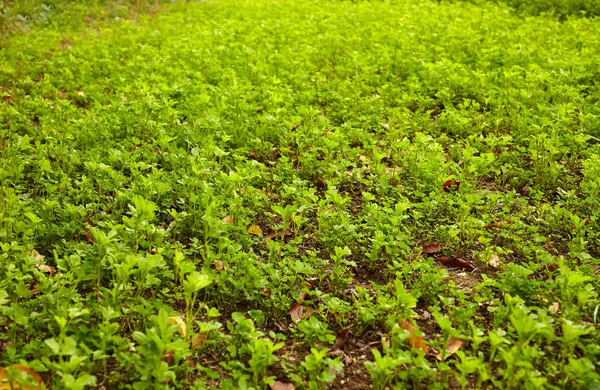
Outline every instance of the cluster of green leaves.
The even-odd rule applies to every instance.
[[[99,20],[41,24],[3,38],[0,69],[0,365],[28,365],[53,388],[80,389],[100,384],[106,388],[264,388],[277,380],[316,390],[344,380],[352,357],[377,389],[392,385],[420,387],[584,388],[598,385],[600,227],[600,96],[597,65],[600,61],[600,22],[586,17],[559,23],[548,17],[521,19],[500,5],[419,1],[386,2],[230,1],[170,4],[157,14],[125,18],[97,5]],[[473,273],[443,267],[437,255],[459,257],[473,264]],[[422,253],[423,245],[438,242],[439,253]]]
[[[600,16],[600,3],[595,0],[508,0],[498,1],[494,0],[495,2],[505,4],[515,9],[518,13],[528,15],[538,15],[543,14],[547,16],[558,18],[562,20],[572,17],[595,17]]]

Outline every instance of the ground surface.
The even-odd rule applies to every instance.
[[[600,20],[582,18],[558,20],[550,16],[525,17],[500,6],[457,2],[240,1],[224,0],[151,7],[140,13],[125,5],[75,9],[74,14],[8,30],[0,40],[0,347],[1,377],[59,389],[268,388],[406,388],[599,388],[600,145]]]

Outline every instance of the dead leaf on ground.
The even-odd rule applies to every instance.
[[[288,228],[285,232],[281,231],[272,231],[266,234],[264,238],[265,238],[266,241],[268,239],[281,238],[282,236],[289,237],[293,235],[293,232],[289,229]]]
[[[247,230],[249,234],[260,236],[263,234],[262,229],[257,225],[251,225]]]
[[[294,385],[290,383],[285,383],[280,381],[276,381],[268,386],[271,388],[269,389],[274,390],[295,390],[295,389]]]
[[[501,264],[501,259],[499,255],[497,254],[492,254],[489,260],[488,261],[488,265],[495,268],[499,268]]]
[[[207,333],[200,333],[193,339],[192,343],[194,347],[199,347],[203,346],[205,341],[207,337]]]
[[[351,357],[341,350],[337,349],[332,350],[328,351],[327,356],[331,358],[333,358],[340,357],[346,366],[347,366],[353,363],[353,361]]]
[[[233,225],[234,223],[234,216],[230,215],[229,215],[224,218],[223,217],[222,223],[225,225]]]
[[[509,226],[512,222],[510,219],[508,220],[503,220],[492,222],[485,226],[484,225],[484,229],[488,230],[493,229],[503,229],[508,228],[508,224]]]
[[[460,183],[461,182],[451,179],[449,179],[444,182],[442,186],[443,191],[448,192],[450,192],[452,189],[457,190],[459,189]]]
[[[346,344],[349,340],[350,336],[350,329],[348,328],[349,329],[344,329],[338,333],[337,337],[334,344],[334,349],[342,349]]]
[[[314,312],[314,309],[306,307],[305,307],[300,303],[296,302],[291,306],[290,310],[290,314],[291,318],[295,321],[299,321],[301,320],[310,318]]]
[[[425,352],[425,356],[429,354],[429,349],[422,336],[415,336],[415,330],[411,324],[407,319],[398,324],[401,328],[410,332],[410,336],[408,340],[410,345],[415,349],[421,349]]]
[[[33,257],[39,262],[43,261],[45,258],[46,257],[42,255],[34,249],[31,249],[28,254],[32,257]]]
[[[556,313],[560,310],[560,306],[559,302],[554,301],[550,306],[549,304],[548,310],[552,313]]]
[[[76,94],[82,97],[86,96],[84,95],[86,94],[82,91],[77,91]]]
[[[384,169],[385,171],[393,176],[402,171],[402,168],[398,167],[385,167]]]
[[[37,264],[36,267],[39,270],[43,272],[48,273],[52,276],[54,276],[55,275],[57,271],[56,268],[53,267],[45,264]]]
[[[448,343],[446,347],[444,356],[438,353],[435,354],[436,359],[440,361],[443,361],[455,353],[461,348],[463,344],[463,340],[453,337],[451,337],[448,341]]]
[[[90,244],[94,241],[89,229],[89,227],[84,227],[85,236],[88,243]]]
[[[182,316],[171,316],[173,317],[168,317],[169,321],[172,326],[179,324],[180,326],[178,330],[178,331],[181,335],[185,337],[187,333],[186,323],[185,322],[181,317]]]
[[[319,177],[317,177],[316,180],[316,185],[317,187],[322,189],[326,187],[326,183],[323,178]]]
[[[221,260],[215,260],[215,269],[220,272],[226,271],[227,269]]]
[[[423,246],[422,251],[423,254],[433,254],[439,252],[442,248],[443,246],[439,244],[433,243]]]
[[[162,360],[168,364],[170,364],[172,361],[174,357],[174,352],[172,351],[163,351],[163,358]]]
[[[0,390],[10,390],[14,389],[29,390],[38,390],[42,388],[41,386],[43,381],[39,374],[38,374],[30,368],[19,364],[16,364],[9,367],[5,367],[0,370]],[[29,376],[33,377],[33,378],[37,385],[20,385],[14,382],[10,383],[8,382],[9,376],[8,369],[10,368],[16,371],[25,372]]]
[[[473,265],[469,263],[464,260],[454,257],[441,256],[436,260],[442,264],[442,265],[453,268],[459,268],[463,269],[472,270],[474,269]]]

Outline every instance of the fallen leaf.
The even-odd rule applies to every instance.
[[[385,130],[389,131],[390,129],[390,125],[386,123],[380,123],[380,124]]]
[[[248,229],[248,233],[255,235],[262,235],[263,233],[261,227],[257,225],[251,225]]]
[[[193,340],[192,344],[196,347],[200,347],[203,346],[205,341],[207,337],[207,334],[205,333],[199,333]]]
[[[585,217],[587,218],[584,220],[583,226],[588,226],[590,224],[590,220],[589,217]]]
[[[309,294],[305,291],[301,291],[299,294],[299,300],[305,300],[308,295]],[[312,289],[312,285],[309,283],[305,283],[304,286],[307,290],[311,290]]]
[[[422,249],[422,253],[425,254],[431,254],[439,252],[443,246],[439,244],[431,243],[432,244],[425,245]]]
[[[90,218],[88,215],[87,220],[87,222],[90,227],[96,227],[96,226]]]
[[[233,225],[234,223],[234,216],[231,215],[227,215],[222,221],[223,224],[226,225]]]
[[[350,329],[343,329],[343,330],[339,332],[335,341],[334,345],[334,349],[340,349],[344,347],[344,346],[348,341],[350,337]]]
[[[550,306],[549,304],[548,310],[552,313],[556,313],[560,310],[560,306],[559,302],[553,302]]]
[[[443,361],[455,353],[461,348],[463,344],[462,340],[454,337],[450,337],[443,356],[441,354],[437,353],[434,355],[438,361]]]
[[[222,272],[226,270],[228,268],[226,268],[221,260],[215,260],[215,269],[220,272]]]
[[[499,255],[496,254],[492,254],[488,262],[488,266],[489,265],[492,267],[496,268],[500,267],[501,263],[501,259]]]
[[[326,187],[326,183],[323,178],[319,177],[317,177],[316,182],[316,186],[319,188],[324,188]]]
[[[93,243],[93,238],[91,234],[90,233],[89,227],[84,227],[85,236],[87,241],[89,244]]]
[[[9,347],[13,346],[13,342],[9,340],[9,341],[4,342],[0,343],[0,350],[2,351],[6,351]]]
[[[411,335],[408,340],[410,345],[415,349],[421,349],[425,352],[425,356],[429,354],[429,349],[422,336],[415,336],[414,333],[415,333],[414,329],[408,320],[405,320],[398,324],[403,329],[409,331]]]
[[[168,364],[170,364],[172,361],[174,356],[174,352],[172,351],[163,351],[163,358],[162,360]]]
[[[31,249],[28,254],[32,257],[33,257],[39,262],[43,261],[45,258],[46,257],[42,255],[34,249]]]
[[[454,190],[458,190],[461,182],[450,179],[448,180],[447,180],[443,183],[442,188],[445,192],[450,192],[453,188],[454,186]]]
[[[41,389],[42,379],[39,374],[38,374],[30,368],[19,364],[16,364],[9,367],[5,367],[0,370],[0,390],[10,390],[14,389],[27,390],[36,390]],[[31,376],[37,384],[35,385],[20,385],[17,383],[12,382],[10,383],[8,382],[9,376],[8,370],[9,368],[15,371],[20,371],[22,376],[24,371],[27,375],[27,376]]]
[[[269,239],[273,239],[277,237],[280,238],[283,236],[288,237],[293,235],[293,232],[289,229],[288,228],[285,232],[281,231],[271,231],[265,235],[265,240]]]
[[[295,389],[294,385],[290,383],[286,383],[278,381],[275,381],[275,382],[269,385],[269,386],[271,389],[272,390],[295,390]]]
[[[291,318],[295,321],[299,321],[301,320],[310,318],[314,312],[314,309],[306,307],[305,307],[300,303],[296,302],[291,306],[290,310],[290,314]]]
[[[508,227],[508,225],[512,223],[513,222],[509,219],[510,220],[504,220],[492,222],[485,226],[484,225],[484,229],[488,230],[493,229],[504,229]]]
[[[552,263],[548,265],[548,269],[552,272],[556,271],[558,268],[558,267],[557,263]]]
[[[454,257],[450,257],[442,256],[436,260],[445,266],[453,268],[460,268],[469,270],[473,270],[475,268],[471,264],[461,259]]]
[[[172,326],[179,324],[180,326],[178,330],[178,331],[181,335],[185,337],[187,333],[187,330],[185,322],[181,317],[182,316],[171,316],[173,317],[168,317],[169,321]]]
[[[51,276],[55,275],[57,271],[56,268],[53,267],[45,264],[37,264],[36,267],[39,270],[43,272],[49,273]]]
[[[82,91],[77,91],[77,95],[81,96],[82,97],[86,96],[84,95],[86,94]]]
[[[337,349],[333,349],[333,350],[328,351],[327,356],[331,358],[333,358],[340,357],[346,366],[347,366],[353,363],[353,361],[351,357],[341,350]]]

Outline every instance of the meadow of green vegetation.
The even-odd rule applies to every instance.
[[[558,389],[600,389],[600,227],[600,20],[594,18],[597,2],[542,0],[505,5],[492,2],[257,0],[216,0],[169,3],[88,1],[0,3],[2,27],[0,35],[0,389],[203,389],[447,388]]]

